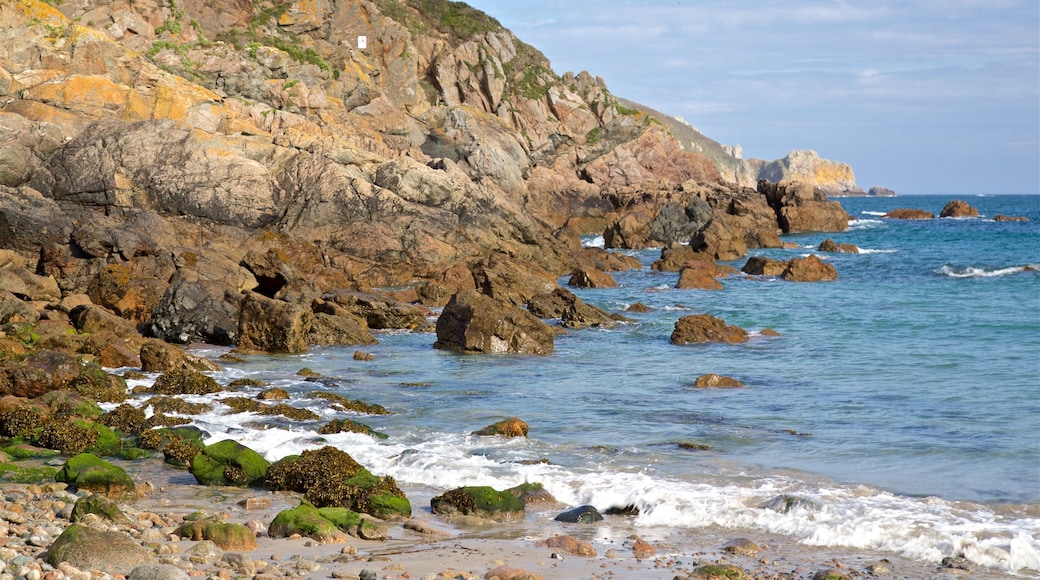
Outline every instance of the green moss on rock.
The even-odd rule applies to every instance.
[[[270,463],[255,451],[232,440],[225,440],[205,447],[192,459],[190,470],[200,484],[207,485],[220,485],[246,487],[262,485]]]
[[[373,415],[387,415],[391,414],[385,407],[359,400],[353,400],[334,393],[322,391],[318,391],[308,394],[312,397],[324,399],[333,403],[333,408],[342,411]]]
[[[43,466],[39,467],[20,466],[20,465],[8,463],[0,463],[0,481],[24,484],[41,484],[53,481],[57,472],[55,468]]]
[[[522,519],[524,515],[525,505],[523,501],[508,491],[497,491],[488,486],[468,486],[454,489],[431,499],[431,506],[433,513],[445,515],[468,515],[500,521],[508,521]]]
[[[318,429],[318,434],[334,434],[344,432],[349,432],[365,434],[378,439],[388,439],[388,435],[374,430],[368,425],[348,419],[343,419],[339,420],[333,420]]]
[[[188,369],[174,369],[164,373],[153,383],[152,392],[162,395],[209,394],[224,390],[213,378],[196,371]]]
[[[268,489],[294,491],[304,494],[305,499],[317,507],[343,507],[358,512],[371,514],[382,519],[401,519],[411,516],[411,505],[392,477],[376,477],[346,453],[330,446],[319,449],[305,451],[302,455],[286,457],[272,465],[268,471],[265,485]]]
[[[178,528],[175,533],[180,536],[195,541],[201,541],[208,540],[213,542],[222,549],[226,551],[250,551],[258,548],[254,532],[244,525],[227,523],[211,518],[203,518],[187,521]]]
[[[70,458],[55,476],[55,481],[67,483],[82,490],[104,495],[116,499],[136,496],[135,484],[125,470],[89,453],[82,453]]]
[[[295,508],[279,512],[269,526],[269,535],[276,538],[281,537],[288,537],[294,534],[306,536],[323,543],[345,542],[347,534],[332,521],[322,515],[317,508],[304,500],[300,505]]]

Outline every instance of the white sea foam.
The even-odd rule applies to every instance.
[[[879,249],[859,248],[859,254],[880,254],[895,253],[898,251],[894,249]]]
[[[591,237],[582,240],[582,247],[592,247],[605,248],[605,241],[604,236],[600,235],[598,236]]]
[[[782,476],[702,482],[672,480],[644,471],[578,470],[556,465],[530,464],[494,459],[525,454],[535,443],[527,439],[482,438],[456,433],[415,434],[381,442],[364,435],[345,433],[317,437],[312,431],[294,431],[278,428],[255,430],[245,425],[257,418],[249,414],[224,415],[221,409],[195,418],[198,425],[210,433],[207,444],[231,437],[272,460],[329,444],[344,450],[376,474],[393,476],[402,486],[418,486],[445,490],[466,485],[488,485],[502,490],[525,482],[540,483],[557,499],[569,505],[592,505],[602,510],[612,507],[635,506],[640,511],[633,524],[646,527],[664,526],[690,528],[714,525],[735,529],[753,529],[790,536],[808,545],[849,547],[894,552],[920,560],[938,562],[945,556],[958,552],[979,565],[1007,570],[1040,570],[1040,519],[1001,517],[979,506],[969,509],[935,498],[909,498],[861,486],[818,485]],[[781,494],[808,499],[785,514],[759,506]]]
[[[885,222],[881,220],[871,219],[859,219],[849,221],[848,231],[868,229],[884,226]]]
[[[1015,274],[1029,270],[1035,270],[1039,268],[1035,265],[1019,266],[987,270],[983,268],[970,267],[956,268],[945,265],[936,270],[936,273],[954,278],[989,278],[1006,276]]]
[[[860,213],[864,215],[880,216],[884,216],[887,212],[873,211],[867,211],[865,210]]]

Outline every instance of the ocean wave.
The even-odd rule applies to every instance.
[[[859,254],[880,254],[895,253],[898,251],[894,249],[879,249],[859,248]]]
[[[605,248],[605,241],[604,236],[600,235],[598,236],[590,237],[582,239],[582,247],[590,247]]]
[[[875,228],[884,226],[885,222],[881,220],[871,219],[857,219],[855,220],[850,220],[848,230],[850,231]]]
[[[862,215],[883,216],[887,213],[886,212],[876,211],[867,211],[865,210],[861,212]]]
[[[956,268],[948,265],[944,265],[935,271],[936,273],[942,275],[954,278],[990,278],[1006,276],[1028,271],[1036,271],[1040,270],[1040,266],[1031,264],[1023,266],[1017,266],[995,269],[989,269],[973,267]]]

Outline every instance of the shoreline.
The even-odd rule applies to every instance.
[[[266,527],[278,512],[298,505],[300,494],[244,488],[198,486],[191,475],[154,458],[135,461],[117,461],[148,494],[134,501],[119,503],[132,521],[145,521],[156,513],[162,521],[175,521],[196,510],[224,516],[228,522],[261,527],[257,549],[241,553],[242,558],[201,558],[189,551],[200,542],[169,539],[169,529],[162,529],[163,541],[148,522],[143,527],[150,530],[146,544],[157,545],[160,563],[176,565],[191,576],[213,578],[252,577],[263,580],[281,577],[354,580],[364,578],[440,579],[453,578],[474,579],[493,578],[495,569],[521,570],[533,575],[514,578],[652,579],[699,578],[691,575],[699,565],[734,564],[753,579],[810,579],[820,571],[838,570],[850,578],[1019,578],[1038,577],[980,568],[971,571],[940,568],[937,564],[907,559],[896,554],[849,548],[810,546],[777,534],[717,527],[686,529],[665,527],[637,528],[627,516],[605,516],[606,520],[593,524],[571,524],[552,521],[560,506],[542,504],[531,506],[522,522],[498,523],[468,519],[449,521],[430,513],[428,497],[415,488],[404,488],[413,500],[413,522],[387,522],[387,540],[348,539],[346,543],[322,544],[308,538],[273,539],[266,535]],[[69,526],[68,519],[33,516],[37,506],[55,507],[54,493],[28,497],[29,485],[0,483],[5,502],[0,514],[11,511],[11,498],[26,498],[19,507],[28,528]],[[585,557],[544,545],[546,540],[561,533],[590,544],[597,554]],[[725,551],[723,547],[737,539],[751,540],[761,551]],[[0,537],[3,547],[17,550],[22,539],[11,531]],[[41,578],[53,580],[71,576],[43,568]],[[261,509],[248,509],[244,500],[253,498]],[[115,527],[134,536],[135,525]]]

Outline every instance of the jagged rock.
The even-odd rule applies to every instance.
[[[464,291],[455,295],[442,311],[436,326],[437,338],[434,348],[465,353],[488,353],[551,354],[554,349],[554,331],[530,312],[473,292]]]
[[[680,345],[694,343],[714,342],[733,343],[740,343],[748,341],[748,334],[745,330],[733,325],[727,325],[723,320],[708,314],[682,316],[675,324],[675,328],[670,339],[672,344]]]
[[[311,306],[316,310],[313,319],[307,338],[309,344],[318,345],[365,345],[378,344],[377,340],[369,330],[366,323],[361,319],[352,315],[335,315],[320,311],[325,308],[322,306]]]
[[[873,186],[869,189],[868,194],[869,196],[886,197],[894,197],[896,194],[896,192],[888,188],[880,186]]]
[[[935,219],[935,215],[931,212],[925,210],[906,208],[899,208],[890,211],[885,214],[882,217],[894,219],[917,220]]]
[[[308,307],[269,298],[251,291],[245,295],[241,305],[238,328],[239,348],[271,352],[301,353],[307,350],[307,338],[313,319],[313,314]]]
[[[0,287],[20,299],[27,301],[56,302],[61,299],[61,290],[53,277],[44,277],[31,272],[24,268],[12,268],[0,268]]]
[[[848,164],[822,159],[814,150],[793,150],[783,158],[768,164],[757,160],[761,166],[758,170],[759,179],[767,180],[775,183],[800,181],[807,184],[812,188],[817,188],[829,195],[863,195],[862,190],[856,184],[852,168]]]
[[[822,190],[818,190],[810,183],[799,181],[783,183],[772,183],[764,179],[759,179],[758,190],[766,199],[769,205],[776,212],[777,220],[784,233],[809,232],[841,232],[847,230],[849,217],[839,202],[829,201]]]
[[[713,263],[714,259],[707,255],[693,250],[689,245],[679,244],[675,244],[662,248],[660,258],[650,266],[654,271],[679,272],[687,262],[694,261],[710,262]]]
[[[220,370],[218,366],[206,359],[188,354],[179,347],[157,340],[148,340],[140,348],[141,365],[143,372],[164,372],[174,370],[214,371]]]
[[[940,217],[962,218],[967,217],[978,217],[979,213],[977,209],[973,207],[963,200],[954,200],[947,203],[940,212]]]
[[[804,282],[833,281],[837,279],[838,275],[834,266],[829,263],[823,262],[815,255],[810,255],[804,258],[792,258],[787,267],[781,275],[782,278],[789,281]]]
[[[624,254],[615,252],[610,252],[602,248],[594,247],[583,248],[578,260],[582,267],[589,268],[606,272],[613,272],[637,269],[641,269],[642,265],[638,258]]]
[[[472,272],[476,289],[483,294],[496,300],[519,306],[524,304],[534,296],[551,291],[558,287],[555,275],[534,264],[518,261],[502,254],[495,254],[473,265]]]
[[[202,342],[224,345],[234,344],[237,340],[238,318],[241,296],[236,289],[218,282],[206,281],[178,281],[167,288],[151,314],[150,327],[152,335],[166,341],[179,343]]]

